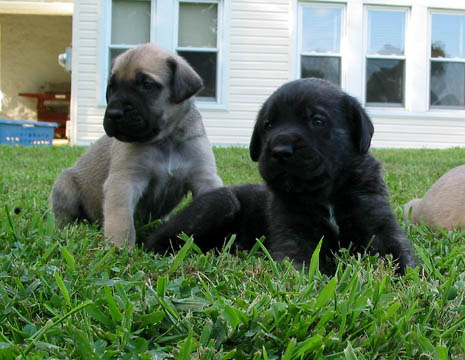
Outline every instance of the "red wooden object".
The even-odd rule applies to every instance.
[[[55,122],[59,124],[55,129],[55,138],[66,138],[66,122],[69,118],[69,102],[71,96],[70,93],[20,93],[19,95],[24,97],[35,98],[37,99],[37,121]],[[46,100],[68,100],[68,105],[65,104],[67,111],[53,111],[53,106],[47,105],[45,103]]]

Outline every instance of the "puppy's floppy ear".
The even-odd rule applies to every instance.
[[[170,86],[171,86],[171,101],[176,104],[178,104],[196,94],[203,86],[202,80],[196,72],[182,59],[178,60],[170,56],[167,60],[167,62],[172,74]]]
[[[351,96],[345,94],[344,99],[344,109],[345,115],[349,121],[352,128],[352,136],[355,147],[361,154],[367,153],[369,149],[374,131],[374,127],[372,122],[368,115],[357,100]]]
[[[262,151],[262,136],[263,128],[265,120],[265,115],[267,112],[266,107],[267,109],[266,102],[260,110],[257,116],[257,118],[249,147],[250,155],[252,160],[256,162],[259,158]]]

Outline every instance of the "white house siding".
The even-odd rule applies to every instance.
[[[102,122],[104,110],[103,106],[98,106],[97,102],[98,96],[98,32],[100,8],[98,1],[92,0],[81,0],[75,2],[73,21],[73,43],[72,62],[73,66],[72,79],[71,122],[71,142],[77,144],[88,144],[94,141],[103,134]]]
[[[465,146],[465,116],[451,116],[446,113],[437,115],[425,115],[424,113],[403,115],[387,114],[378,114],[370,114],[375,124],[375,135],[373,139],[372,146],[379,148],[437,148],[460,147]]]
[[[266,98],[278,87],[285,82],[296,78],[296,38],[297,0],[230,0],[226,43],[227,69],[227,100],[223,107],[215,108],[200,107],[211,143],[218,145],[248,145],[258,109]],[[460,0],[443,1],[433,0],[379,0],[373,1],[353,0],[335,2],[346,4],[347,37],[343,46],[343,88],[358,99],[364,98],[363,35],[363,10],[365,5],[403,6],[410,10],[410,27],[406,41],[407,68],[405,109],[367,108],[375,125],[375,135],[371,145],[375,147],[417,147],[443,148],[455,146],[465,146],[465,111],[429,111],[428,106],[429,61],[428,28],[429,9],[444,9],[465,10],[465,3]],[[98,104],[98,47],[100,22],[105,14],[101,14],[102,5],[94,0],[77,0],[74,6],[73,54],[72,143],[87,144],[96,140],[103,132],[102,122],[104,107]]]

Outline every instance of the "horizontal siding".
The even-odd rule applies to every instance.
[[[92,0],[80,0],[75,2],[74,16],[77,24],[74,28],[73,49],[73,64],[78,70],[76,75],[73,71],[72,125],[74,138],[71,142],[80,144],[89,143],[94,141],[103,134],[103,118],[104,108],[97,105],[98,93],[98,50],[99,18],[100,6],[98,1]]]
[[[385,148],[392,148],[396,147],[409,148],[445,148],[465,145],[465,118],[439,118],[434,114],[427,114],[422,117],[401,117],[397,118],[393,117],[371,116],[375,126],[375,132],[372,143],[372,147]]]

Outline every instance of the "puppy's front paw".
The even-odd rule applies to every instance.
[[[416,267],[415,261],[411,253],[409,252],[403,252],[405,253],[401,253],[399,260],[399,266],[397,269],[397,273],[400,275],[405,275],[406,273],[407,267],[414,268]]]
[[[135,230],[132,228],[129,229],[125,228],[114,228],[110,226],[105,226],[104,234],[106,239],[110,241],[118,247],[121,248],[127,245],[131,249],[135,244]]]

